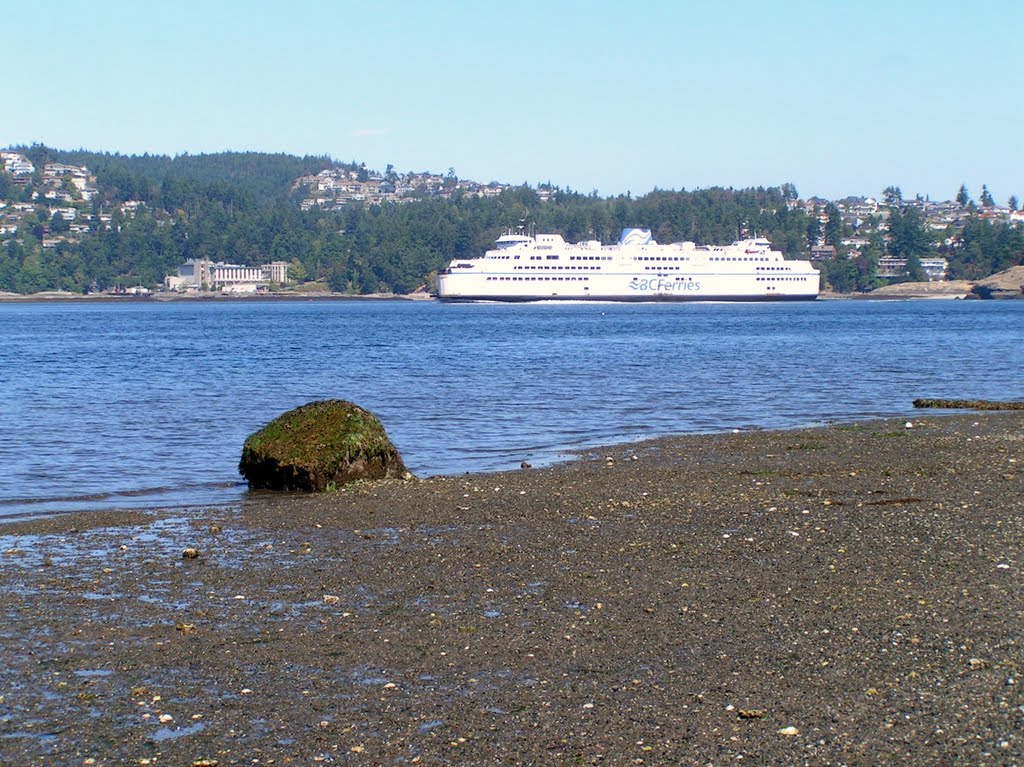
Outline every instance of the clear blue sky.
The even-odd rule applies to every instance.
[[[60,148],[167,154],[244,150],[326,155],[380,169],[448,171],[478,181],[545,182],[603,195],[666,189],[794,183],[802,196],[878,195],[890,183],[905,192],[949,200],[963,182],[976,200],[986,183],[998,202],[1024,194],[1024,45],[1024,0],[741,1],[601,0],[470,2],[372,0],[295,2],[163,0],[37,3],[3,0],[0,16],[6,66],[0,97],[0,145],[40,142]]]

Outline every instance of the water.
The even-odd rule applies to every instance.
[[[566,457],[567,451],[656,436],[755,427],[781,428],[912,413],[911,401],[918,396],[1003,399],[1024,398],[1024,302],[951,301],[624,305],[611,304],[443,305],[431,302],[255,302],[161,303],[0,304],[0,516],[79,509],[217,503],[238,500],[245,491],[235,468],[245,436],[282,412],[316,398],[348,398],[378,414],[411,469],[420,476],[513,468],[525,459],[536,466]]]

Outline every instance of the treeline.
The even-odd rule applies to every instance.
[[[27,157],[39,171],[49,162],[87,166],[96,177],[102,202],[108,203],[138,200],[171,211],[207,190],[218,190],[220,197],[230,196],[230,192],[264,204],[290,197],[292,183],[301,176],[315,174],[328,167],[356,168],[357,166],[336,163],[326,156],[297,157],[292,155],[250,152],[229,152],[194,155],[185,154],[172,157],[164,155],[126,155],[77,150],[58,150],[38,144],[12,149]]]
[[[488,199],[456,193],[451,199],[432,198],[412,203],[371,206],[351,205],[339,211],[301,210],[291,188],[296,178],[336,165],[328,158],[246,153],[169,157],[144,155],[140,157],[57,150],[36,146],[20,149],[40,170],[47,161],[89,166],[100,190],[83,213],[113,212],[109,227],[60,241],[55,247],[42,248],[43,239],[67,230],[67,223],[41,205],[20,220],[18,233],[0,251],[0,291],[27,293],[56,289],[77,291],[136,285],[157,286],[183,262],[193,257],[249,265],[278,261],[289,261],[293,278],[323,280],[340,293],[409,292],[429,284],[433,275],[453,258],[480,255],[504,229],[532,224],[540,232],[559,232],[569,240],[594,239],[614,243],[624,227],[649,227],[659,242],[691,240],[700,244],[728,243],[742,236],[765,235],[790,258],[802,257],[820,237],[837,246],[837,258],[823,265],[828,281],[839,291],[874,288],[877,260],[885,253],[910,256],[906,278],[915,278],[913,259],[935,252],[936,234],[926,231],[916,211],[894,209],[895,229],[889,243],[876,234],[857,260],[848,259],[840,240],[848,234],[834,205],[824,227],[800,208],[786,207],[797,195],[792,185],[739,190],[717,188],[693,191],[654,191],[637,199],[628,195],[606,198],[556,188],[547,202],[525,185]],[[963,247],[946,249],[956,276],[980,276],[1024,259],[1020,230],[973,218],[963,233]],[[4,186],[13,199],[29,200],[40,179],[26,187]],[[116,204],[132,198],[146,203],[134,216],[121,215]]]

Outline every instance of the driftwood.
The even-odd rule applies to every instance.
[[[945,399],[926,399],[920,398],[913,401],[913,407],[918,408],[972,409],[977,410],[1024,410],[1024,402],[1016,401],[963,400]]]

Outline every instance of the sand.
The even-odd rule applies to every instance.
[[[0,524],[0,764],[9,765],[451,765],[1018,764],[1024,751],[1024,427],[1024,413],[990,413],[838,425],[821,429],[687,437],[597,451],[567,465],[497,474],[375,483],[321,496],[254,495],[230,508],[82,514]]]

